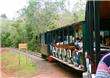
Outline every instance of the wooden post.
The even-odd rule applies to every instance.
[[[28,51],[27,50],[28,48],[27,43],[20,43],[19,45],[19,49],[25,49],[27,54]],[[26,53],[25,57],[26,55],[26,63],[27,65],[27,61],[28,57]],[[19,65],[20,63],[20,51],[19,53]]]
[[[28,56],[27,53],[28,55],[27,51],[28,52],[26,48],[26,65],[28,62]]]
[[[19,53],[19,57],[18,57],[19,59],[19,63],[18,63],[20,66],[20,51]],[[19,50],[20,50],[20,49],[19,48]]]

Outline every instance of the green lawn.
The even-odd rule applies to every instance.
[[[25,55],[13,52],[4,52],[3,54],[2,52],[0,59],[1,57],[1,61],[2,65],[0,66],[2,66],[2,70],[7,73],[18,76],[31,76],[37,72],[38,70],[38,66],[33,63],[32,64],[31,58],[30,60],[28,56],[27,59]]]

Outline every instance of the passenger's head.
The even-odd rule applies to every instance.
[[[76,39],[78,42],[80,40],[78,36]]]
[[[110,36],[106,36],[104,39],[105,45],[110,46]]]

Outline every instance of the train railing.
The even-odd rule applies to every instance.
[[[78,50],[74,48],[76,47],[68,46],[52,46],[52,51],[51,49],[52,53],[51,53],[53,58],[61,62],[65,63],[70,66],[76,68],[77,70],[81,70],[84,71],[83,58],[82,54],[83,56],[83,54],[81,50]]]

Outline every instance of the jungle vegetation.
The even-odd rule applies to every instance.
[[[0,33],[1,47],[10,47],[17,48],[19,43],[28,43],[29,49],[30,50],[34,51],[38,51],[38,53],[40,48],[39,39],[39,34],[43,32],[48,31],[55,28],[59,28],[59,27],[74,23],[79,21],[84,20],[85,8],[85,6],[86,0],[77,0],[77,2],[75,3],[73,8],[72,9],[69,2],[67,1],[69,0],[28,0],[27,5],[23,8],[21,10],[17,11],[18,17],[12,19],[8,19],[8,18],[5,13],[0,16]],[[64,4],[67,3],[67,6]],[[71,10],[69,9],[71,8]],[[36,37],[37,35],[37,39]]]

